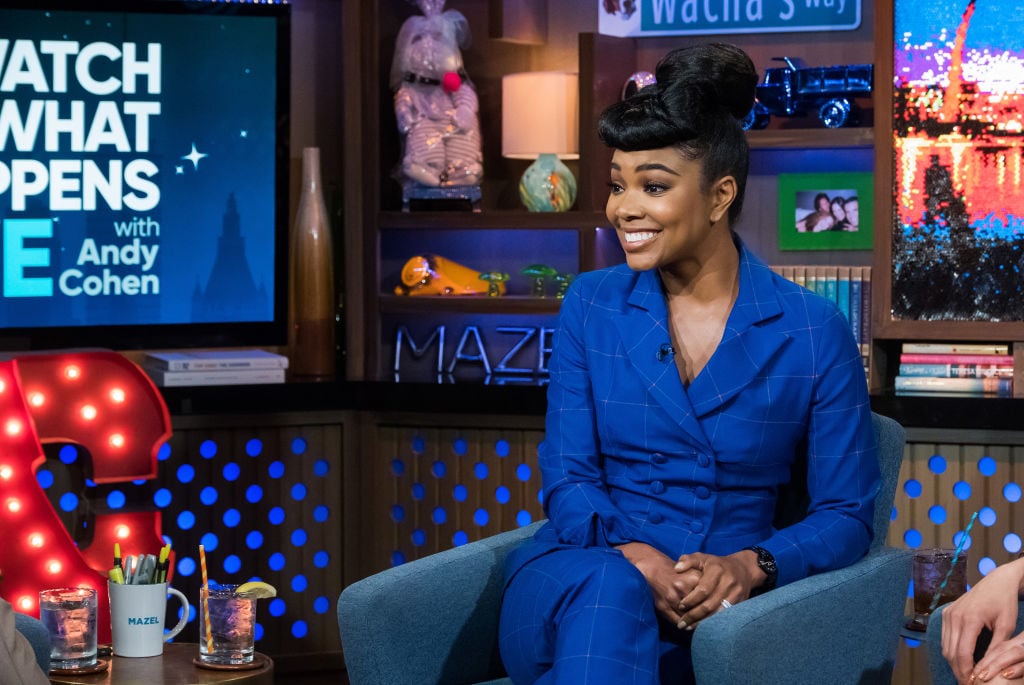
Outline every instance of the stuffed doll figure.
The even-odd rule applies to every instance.
[[[464,69],[461,49],[469,43],[468,23],[462,14],[454,10],[442,11],[444,0],[415,0],[424,16],[412,16],[405,21],[397,39],[390,81],[394,96],[395,110],[399,131],[404,137],[401,173],[407,179],[427,187],[473,186],[480,183],[483,173],[477,94]]]

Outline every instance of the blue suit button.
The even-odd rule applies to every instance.
[[[689,524],[690,530],[694,533],[700,533],[703,531],[704,527],[703,523],[698,520],[692,520]]]
[[[658,464],[663,464],[667,462],[667,457],[663,454],[659,453],[655,453],[652,457],[653,463]]]
[[[695,490],[696,496],[700,499],[708,499],[710,496],[710,491],[707,487],[703,486],[698,486]]]
[[[705,454],[699,454],[697,458],[698,464],[700,467],[705,468],[709,466],[711,462],[711,460],[709,456]]]
[[[661,513],[653,512],[649,517],[649,521],[653,524],[659,524],[664,521],[664,517]]]
[[[665,493],[666,488],[665,484],[660,481],[653,481],[651,484],[650,490],[653,494],[658,495]]]

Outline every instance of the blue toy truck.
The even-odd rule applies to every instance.
[[[804,116],[814,112],[827,128],[836,128],[857,123],[859,113],[856,98],[870,97],[873,85],[873,64],[861,64],[809,67],[800,58],[776,57],[775,60],[784,62],[785,66],[766,69],[763,79],[756,87],[756,102],[745,122],[745,128],[762,129],[768,125],[771,116]]]

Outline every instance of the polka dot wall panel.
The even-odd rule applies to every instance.
[[[177,639],[195,643],[199,638],[195,607],[201,584],[199,545],[204,545],[210,579],[226,584],[258,579],[271,583],[279,590],[276,599],[260,600],[257,611],[257,650],[276,656],[340,651],[335,606],[342,583],[342,425],[241,425],[208,427],[176,422],[171,440],[159,451],[157,479],[99,486],[89,480],[88,454],[74,445],[49,447],[45,464],[37,470],[37,478],[80,547],[88,544],[91,517],[133,511],[159,511],[162,534],[176,554],[171,585],[185,593],[193,605],[190,623]],[[134,552],[130,538],[121,543],[123,554]]]
[[[508,428],[442,428],[381,425],[377,432],[377,452],[379,459],[374,470],[373,490],[379,495],[373,517],[387,522],[386,532],[374,542],[373,562],[382,567],[392,566],[528,524],[544,516],[539,502],[540,478],[537,466],[537,446],[543,436],[543,431]]]

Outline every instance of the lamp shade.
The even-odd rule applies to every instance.
[[[553,71],[508,74],[502,78],[502,155],[514,159],[535,159],[542,154],[555,154],[561,159],[578,159],[578,75],[574,73]]]

